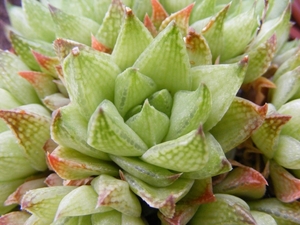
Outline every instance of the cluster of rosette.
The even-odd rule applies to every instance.
[[[299,95],[300,85],[299,72],[300,59],[299,40],[287,42],[290,29],[290,2],[286,0],[261,1],[240,1],[204,0],[193,3],[189,0],[175,2],[170,0],[135,1],[123,0],[88,1],[22,0],[22,7],[7,5],[12,27],[8,27],[8,35],[13,47],[13,52],[0,51],[0,116],[2,120],[0,126],[0,204],[0,224],[64,224],[145,224],[157,215],[162,224],[222,224],[234,222],[240,224],[300,224],[300,204],[296,201],[300,196],[300,102]],[[14,210],[19,205],[21,210]]]

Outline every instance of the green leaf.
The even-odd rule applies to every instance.
[[[178,91],[174,96],[173,105],[171,113],[170,122],[170,126],[169,131],[165,139],[166,140],[171,140],[175,139],[192,131],[197,129],[201,125],[205,123],[210,113],[212,105],[211,99],[211,95],[209,90],[206,85],[201,84],[195,91]]]
[[[47,187],[30,190],[31,191],[26,192],[22,199],[21,204],[20,204],[22,208],[23,209],[29,212],[38,218],[41,218],[53,221],[55,214],[60,203],[64,196],[65,196],[73,190],[77,188],[73,186],[54,186],[52,187]]]
[[[78,48],[74,48],[69,56],[64,60],[63,69],[66,86],[70,97],[71,102],[77,106],[83,116],[88,120],[98,106],[104,99],[113,100],[114,98],[114,93],[115,79],[120,72],[119,68],[114,63],[106,54],[92,50],[79,50]]]
[[[31,165],[36,169],[40,171],[44,171],[47,167],[45,160],[45,154],[43,148],[44,144],[50,137],[49,128],[50,124],[50,120],[49,113],[46,117],[44,114],[40,114],[39,111],[33,112],[29,109],[28,111],[25,107],[12,110],[0,110],[0,117],[7,123],[8,127],[12,130],[24,152],[25,156],[29,160]],[[31,105],[30,108],[40,110],[39,108],[46,111],[41,105]]]
[[[167,133],[169,128],[169,118],[163,113],[157,110],[152,106],[149,104],[148,100],[146,100],[141,111],[130,118],[126,121],[126,123],[145,143],[148,147],[149,148],[161,142]]]
[[[200,1],[196,1],[196,3],[191,14],[190,20],[190,24],[194,24],[193,23],[205,18],[209,17],[215,13],[215,10],[216,0],[202,0]]]
[[[124,10],[122,2],[119,0],[112,0],[110,5],[106,13],[102,23],[100,27],[96,33],[95,34],[95,38],[104,45],[109,48],[113,49],[120,31],[123,20],[124,14]]]
[[[49,56],[54,56],[53,46],[49,43],[41,41],[35,41],[29,40],[23,37],[18,35],[11,31],[9,35],[10,40],[13,47],[16,52],[25,64],[33,70],[39,71],[41,70],[39,65],[32,53],[32,50],[39,52],[42,54]]]
[[[56,220],[63,217],[70,217],[88,215],[96,213],[109,211],[112,209],[109,207],[97,207],[96,209],[97,201],[97,194],[95,190],[94,190],[92,186],[84,185],[82,186],[73,188],[73,189],[62,198],[58,205],[55,217],[55,221]]]
[[[21,179],[19,179],[7,181],[1,181],[0,184],[1,191],[0,194],[0,204],[1,202],[0,209],[0,214],[3,215],[6,213],[7,213],[17,206],[16,204],[5,206],[4,203],[9,196],[26,180],[23,178]],[[0,218],[1,220],[1,216]]]
[[[238,63],[233,64],[217,65],[210,65],[193,67],[191,70],[191,74],[193,86],[192,89],[195,90],[199,87],[199,84],[203,83],[207,86],[210,91],[212,100],[212,108],[209,117],[204,125],[204,129],[208,131],[218,123],[221,119],[230,106],[236,95],[244,79],[245,74],[247,67],[248,58],[246,57]]]
[[[224,38],[223,36],[224,22],[228,9],[230,5],[226,5],[218,14],[209,21],[207,25],[203,28],[201,32],[204,37],[206,40],[210,48],[212,55],[212,61],[214,62],[221,54],[224,47]]]
[[[53,81],[53,77],[48,74],[40,72],[30,71],[21,71],[20,70],[19,75],[24,78],[29,82],[31,83],[40,99],[44,99],[47,96],[58,92],[58,89],[56,85]]]
[[[150,105],[154,106],[155,108],[161,112],[165,113],[169,118],[171,114],[172,104],[172,97],[168,90],[164,89],[160,90],[161,91],[156,92],[148,98]]]
[[[90,46],[91,42],[91,35],[92,33],[96,33],[100,26],[99,24],[92,20],[88,18],[81,16],[76,16],[69,14],[66,13],[61,10],[50,5],[49,7],[55,26],[56,35],[57,37],[69,39],[83,43]]]
[[[258,28],[259,24],[257,20],[257,16],[255,12],[255,8],[253,7],[245,12],[241,13],[229,20],[225,21],[223,29],[223,39],[224,43],[221,55],[221,60],[222,62],[244,53],[247,46],[254,36],[256,31]],[[251,60],[251,57],[248,58]]]
[[[300,87],[300,74],[299,76],[300,70],[300,66],[299,66],[293,70],[287,72],[279,77],[275,82],[275,84],[277,88],[273,90],[272,89],[270,95],[271,103],[277,108],[279,108],[285,103],[289,100],[299,91]]]
[[[209,159],[209,150],[206,137],[201,127],[197,130],[189,133],[177,139],[165,142],[154,146],[145,152],[141,158],[144,161],[155,165],[164,168],[182,172],[190,172],[199,170],[204,168]]]
[[[66,148],[61,146],[59,146],[52,152],[48,156],[48,161],[53,170],[58,174],[61,178],[69,180],[75,180],[87,178],[87,177],[96,175],[105,174],[116,176],[118,175],[118,171],[117,167],[113,164],[109,162],[103,161],[99,159],[93,158],[83,154],[73,149]]]
[[[291,225],[295,225],[300,223],[300,216],[299,212],[300,208],[300,202],[296,201],[291,203],[283,203],[278,200],[279,199],[273,198],[266,198],[264,199],[248,202],[249,207],[250,206],[251,210],[256,210],[262,212],[264,212],[272,216],[276,221],[278,225],[288,224]]]
[[[114,105],[114,104],[107,100],[104,100],[99,106],[94,113],[91,118],[89,123],[88,134],[88,144],[97,149],[101,151],[116,155],[125,156],[140,156],[147,150],[147,146],[145,144],[131,128],[126,124]]]
[[[47,7],[39,2],[35,0],[24,0],[22,1],[22,5],[27,21],[30,26],[36,33],[39,37],[39,39],[41,39],[48,42],[52,42],[55,38],[55,26],[50,13]]]
[[[298,112],[299,112],[300,108],[300,99],[296,99],[285,104],[278,110],[278,112],[284,115],[291,116],[291,118],[283,127],[280,134],[285,135],[287,135],[296,139],[299,141],[300,141],[300,127],[297,125],[300,124],[300,116]]]
[[[275,220],[272,216],[266,213],[254,210],[251,210],[251,213],[253,217],[257,223],[259,225],[267,224],[270,225],[278,225]]]
[[[218,175],[229,171],[232,169],[231,164],[227,159],[224,153],[222,148],[218,142],[210,133],[206,133],[206,139],[208,140],[207,143],[209,151],[209,158],[205,166],[201,169],[197,171],[183,173],[181,177],[185,178],[196,179],[203,179]]]
[[[88,122],[84,118],[78,111],[76,106],[70,104],[70,105],[63,107],[59,109],[53,113],[53,118],[51,126],[51,136],[54,141],[59,144],[65,147],[77,150],[81,153],[94,158],[105,160],[110,160],[107,154],[94,148],[87,144],[87,140],[88,136],[87,132],[88,128]]]
[[[19,102],[23,104],[36,103],[40,102],[36,93],[30,83],[23,78],[18,75],[18,71],[26,71],[30,69],[22,62],[20,58],[13,54],[7,51],[0,50],[0,86],[7,90],[14,95],[14,96]]]
[[[143,24],[133,13],[130,9],[126,8],[125,13],[125,19],[123,23],[115,45],[112,53],[112,57],[121,70],[124,70],[129,67],[132,66],[141,53],[143,52],[153,39],[151,34]]]
[[[249,65],[245,76],[244,83],[248,83],[251,82],[260,77],[267,71],[271,64],[274,56],[277,44],[277,36],[273,35],[265,42],[261,44],[256,48],[247,52],[249,59]]]
[[[286,115],[282,115],[277,113],[271,113],[266,116],[266,117],[263,124],[253,133],[251,137],[253,141],[258,148],[265,156],[269,158],[273,158],[275,151],[277,147],[279,135],[283,126],[291,119],[291,117]]]
[[[179,90],[190,90],[190,83],[189,68],[190,70],[189,60],[184,42],[181,35],[180,31],[174,22],[172,22],[157,36],[140,56],[132,67],[138,68],[141,73],[152,78],[157,85],[159,89],[167,89],[172,95]]]
[[[279,135],[278,145],[275,150],[274,156],[274,160],[280,165],[288,169],[300,169],[300,154],[299,156],[300,148],[300,141],[297,140],[289,136],[283,135]]]
[[[110,158],[119,166],[124,170],[130,174],[153,186],[160,187],[165,187],[171,184],[178,179],[181,175],[182,174],[178,173],[177,174],[163,168],[145,162],[137,158],[129,157],[125,157],[110,155]]]
[[[151,95],[157,90],[157,86],[152,79],[140,73],[138,69],[132,68],[128,68],[122,73],[118,75],[115,81],[114,100],[115,105],[122,117],[124,117],[128,111],[137,105],[142,104],[147,97]]]
[[[232,195],[222,194],[215,194],[216,201],[209,203],[200,205],[195,215],[189,223],[189,224],[193,225],[204,224],[208,225],[223,224],[255,225],[256,223],[250,212],[249,206],[243,200]]]
[[[201,34],[197,34],[197,33],[193,31],[189,31],[188,35],[187,35],[185,40],[187,51],[187,52],[189,56],[190,63],[192,67],[202,65],[211,65],[212,63],[212,56],[211,51],[206,40],[205,39]]]
[[[182,197],[186,195],[192,186],[195,180],[185,179],[179,179],[170,185],[166,187],[159,188],[151,186],[137,178],[127,173],[122,173],[121,178],[126,181],[127,181],[132,191],[140,197],[150,206],[154,208],[158,208],[161,212],[168,217],[172,217],[175,212],[175,203],[179,201]]]
[[[23,152],[20,146],[18,145],[17,140],[11,131],[6,131],[1,133],[0,134],[0,169],[2,172],[0,178],[0,182],[19,179],[24,178],[33,174],[37,172],[30,164],[30,163],[26,157],[25,157]]]
[[[91,185],[92,185],[98,195],[98,199],[96,208],[106,207],[110,207],[126,215],[135,217],[139,217],[141,214],[141,206],[139,201],[137,197],[130,189],[128,183],[122,180],[106,175],[100,175],[93,180]]]
[[[239,97],[235,97],[235,98],[227,111],[221,120],[211,131],[212,135],[215,137],[222,147],[225,153],[229,151],[237,146],[250,137],[252,133],[262,125],[266,116],[267,110],[267,105],[261,107],[249,101]]]

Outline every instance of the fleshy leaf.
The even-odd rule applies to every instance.
[[[38,103],[39,101],[38,97],[30,83],[23,78],[18,75],[18,71],[25,71],[30,69],[17,57],[17,56],[7,51],[0,50],[0,85],[5,87],[5,89],[9,90],[19,102],[25,104],[34,103]]]
[[[108,174],[114,176],[118,176],[118,168],[111,163],[103,161],[102,160],[93,158],[83,154],[75,150],[63,147],[60,146],[54,150],[51,154],[48,154],[48,159],[50,164],[52,168],[61,178],[65,179],[74,180],[86,178],[90,176],[104,174]]]
[[[273,80],[276,81],[279,77],[288,72],[295,69],[295,68],[299,66],[300,62],[300,49],[297,49],[298,51],[282,63],[278,69],[276,71],[273,77]]]
[[[16,139],[10,130],[0,133],[0,169],[2,172],[0,179],[0,182],[11,180],[19,179],[24,177],[29,176],[36,172],[36,171],[30,164],[30,163],[26,157],[24,157],[24,154],[22,150],[18,144]]]
[[[127,182],[115,178],[107,175],[100,175],[92,181],[92,185],[98,195],[98,199],[96,208],[100,208],[104,206],[106,207],[110,207],[120,212],[129,216],[139,217],[141,214],[141,206],[138,199],[131,191]]]
[[[283,127],[280,134],[290,136],[300,141],[300,126],[296,126],[299,124],[300,124],[300,116],[298,112],[299,112],[300,108],[300,100],[298,99],[297,99],[284,104],[278,111],[278,112],[284,115],[287,115],[292,117]]]
[[[295,201],[300,198],[300,180],[296,178],[290,173],[285,169],[276,163],[272,161],[271,160],[270,167],[270,175],[274,189],[275,194],[278,200],[279,200],[286,203]]]
[[[165,138],[165,140],[172,140],[177,138],[188,133],[193,130],[195,130],[201,125],[205,123],[210,113],[212,105],[211,98],[211,94],[209,90],[206,85],[201,85],[194,91],[178,91],[174,96],[173,105],[171,113],[170,122],[169,132]]]
[[[257,171],[250,167],[240,165],[228,173],[224,180],[214,186],[214,193],[219,193],[230,194],[244,198],[251,199],[259,199],[263,197],[265,193],[266,189],[267,182],[263,176]]]
[[[168,90],[164,89],[154,93],[153,95],[148,98],[150,105],[154,106],[156,109],[164,113],[169,117],[171,115],[171,111],[173,102],[172,97]]]
[[[224,152],[228,152],[229,151],[240,144],[248,138],[249,138],[254,131],[261,126],[264,121],[267,111],[267,105],[261,107],[256,105],[249,101],[238,97],[236,97],[233,101],[229,108],[221,120],[211,131],[212,135],[215,137],[222,147]]]
[[[55,26],[56,36],[62,38],[71,39],[90,46],[91,42],[91,33],[96,33],[100,26],[99,24],[92,20],[88,18],[81,16],[76,16],[68,14],[64,12],[59,9],[52,6],[49,6],[53,21],[55,22]]]
[[[77,105],[84,117],[88,120],[98,106],[104,99],[113,100],[114,98],[114,88],[116,76],[120,73],[119,69],[108,56],[103,53],[93,50],[79,50],[79,48],[74,48],[69,56],[64,60],[63,69],[66,86],[72,103]]]
[[[32,69],[35,70],[40,71],[40,68],[32,53],[32,50],[36,51],[48,56],[53,56],[54,52],[51,44],[49,43],[44,42],[40,41],[34,41],[28,40],[16,34],[11,31],[9,35],[10,39],[10,40],[15,51],[26,65]]]
[[[251,213],[253,217],[257,223],[258,225],[262,225],[266,224],[271,225],[278,225],[275,220],[272,216],[266,213],[254,210],[251,210]]]
[[[223,194],[215,194],[216,200],[217,201],[209,203],[200,205],[195,215],[192,219],[189,224],[193,225],[204,224],[208,225],[223,224],[232,224],[234,220],[235,224],[244,225],[256,225],[256,222],[252,216],[249,208],[247,204],[241,199],[231,195]]]
[[[125,19],[123,23],[115,45],[114,49],[112,53],[112,58],[122,71],[129,67],[133,65],[136,60],[139,56],[151,42],[153,38],[147,29],[137,17],[133,13],[130,9],[126,8],[125,13]]]
[[[22,7],[11,4],[9,1],[5,1],[5,7],[7,11],[9,18],[10,23],[14,29],[18,31],[19,33],[25,37],[30,39],[34,39],[39,38],[37,33],[33,30],[28,23],[24,10],[23,11]]]
[[[279,135],[278,145],[275,150],[274,156],[274,160],[280,165],[286,168],[291,169],[300,169],[300,154],[299,156],[300,148],[300,141],[297,140],[289,136],[283,135]]]
[[[147,28],[150,33],[151,33],[152,37],[156,37],[158,33],[157,29],[156,28],[152,22],[149,16],[148,15],[147,13],[144,18],[144,22],[143,22],[145,27]]]
[[[232,18],[232,19],[225,21],[223,29],[223,39],[224,43],[221,55],[221,61],[225,61],[238,55],[243,54],[247,46],[255,34],[255,32],[259,25],[257,20],[257,16],[255,12],[255,8],[253,6],[251,9]],[[249,63],[251,62],[251,58],[249,55]]]
[[[53,81],[53,77],[47,74],[39,72],[31,71],[21,71],[20,70],[19,75],[24,78],[29,82],[30,82],[35,89],[40,99],[42,99],[49,95],[53,94],[59,91],[56,85]]]
[[[161,213],[168,217],[172,217],[175,212],[175,203],[179,201],[182,197],[186,195],[192,186],[195,180],[185,179],[179,179],[170,185],[166,187],[159,188],[151,186],[137,178],[127,173],[121,173],[121,178],[126,181],[127,181],[132,191],[144,200],[149,206],[160,209]]]
[[[1,181],[0,184],[1,191],[0,194],[0,214],[3,215],[6,213],[7,213],[17,206],[17,204],[10,205],[6,206],[4,204],[5,201],[9,196],[11,194],[24,182],[24,178],[20,179],[19,179],[7,181]]]
[[[261,76],[267,71],[270,66],[275,53],[276,48],[277,44],[277,36],[273,35],[265,42],[260,45],[256,48],[247,53],[249,58],[249,65],[245,76],[244,83],[248,83],[255,80],[256,79]]]
[[[192,24],[195,22],[205,18],[209,17],[215,13],[215,10],[216,0],[203,0],[201,1],[196,1],[196,3],[191,14],[190,19],[190,24]]]
[[[91,118],[89,123],[88,134],[88,144],[97,149],[111,154],[123,156],[140,156],[147,150],[147,146],[129,126],[125,124],[123,119],[112,102],[104,100],[99,106],[94,113]]]
[[[13,224],[18,225],[25,224],[26,220],[30,217],[30,214],[26,212],[22,211],[14,211],[16,212],[11,212],[1,216],[0,219],[0,223],[1,225],[8,224]]]
[[[171,184],[178,179],[181,175],[180,173],[173,173],[163,168],[145,162],[137,158],[129,157],[123,157],[110,155],[110,158],[124,170],[134,176],[149,184],[150,185],[158,187],[165,187]]]
[[[43,102],[46,107],[52,111],[54,111],[64,106],[66,106],[70,103],[70,99],[65,97],[65,96],[59,93],[54,93],[54,94],[46,96],[43,100]]]
[[[180,31],[175,23],[171,22],[153,41],[140,56],[132,67],[138,68],[141,73],[152,78],[157,85],[159,89],[167,89],[172,95],[179,90],[190,90],[190,85],[189,68],[190,68],[188,55],[185,49],[185,44],[182,38]],[[162,62],[164,62],[164,66],[160,66]]]
[[[190,30],[187,35],[185,40],[186,44],[187,51],[188,53],[191,66],[208,65],[212,64],[212,55],[209,47],[205,39],[201,34],[197,34],[194,30]]]
[[[291,12],[290,7],[288,4],[280,17],[267,21],[263,24],[258,35],[253,42],[249,45],[249,49],[254,49],[261,44],[265,42],[269,39],[275,34],[276,34],[277,40],[277,50],[276,48],[277,52],[287,40],[288,38],[290,27],[290,20]]]
[[[56,73],[55,67],[58,65],[59,65],[59,59],[56,57],[47,56],[36,51],[32,50],[31,49],[32,54],[34,57],[36,61],[39,65],[40,68],[42,72],[49,74],[54,77],[56,78],[58,77]]]
[[[31,190],[34,189],[45,187],[46,185],[44,182],[45,178],[38,178],[40,179],[36,179],[30,180],[25,182],[21,185],[6,199],[5,204],[6,205],[16,204],[20,204],[23,197],[26,192]]]
[[[278,142],[279,135],[282,128],[291,118],[290,116],[278,114],[279,113],[272,113],[267,115],[262,125],[255,131],[254,132],[251,137],[256,146],[263,152],[263,154],[269,158],[273,158],[276,146],[277,146]]]
[[[151,19],[156,29],[159,29],[160,26],[164,20],[168,17],[168,13],[165,10],[162,4],[157,0],[151,0],[152,8],[152,12]]]
[[[161,213],[159,211],[158,215],[162,222],[162,225],[164,221],[167,224],[187,224],[197,211],[199,205],[202,204],[215,201],[215,199],[214,195],[212,191],[212,183],[211,178],[207,179],[199,180],[195,180],[194,184],[190,190],[180,201],[176,203],[175,213],[173,217],[169,218],[165,216]]]
[[[35,32],[39,37],[41,39],[48,42],[52,42],[55,38],[55,26],[50,13],[47,7],[39,2],[34,0],[23,0],[22,2],[22,6],[24,10],[25,15],[29,25]]]
[[[140,217],[129,216],[121,213],[115,210],[111,210],[113,211],[104,212],[104,213],[93,214],[91,218],[92,218],[92,223],[96,225],[107,225],[118,224],[125,225],[129,224],[140,225],[145,225],[145,224],[144,220]]]
[[[206,139],[208,140],[207,143],[209,151],[209,158],[204,168],[194,172],[189,172],[181,174],[183,178],[198,179],[203,179],[218,175],[229,171],[232,169],[231,164],[227,159],[224,153],[222,148],[218,142],[210,133],[206,133]]]
[[[53,113],[53,118],[51,126],[51,136],[54,141],[59,144],[65,147],[77,150],[83,154],[99,159],[106,160],[110,160],[107,154],[94,148],[87,144],[87,140],[88,136],[87,132],[88,126],[88,122],[84,118],[78,111],[77,108],[72,105],[67,106],[59,109]]]
[[[142,160],[147,162],[164,168],[182,172],[189,172],[196,171],[201,169],[205,166],[209,159],[209,155],[208,142],[201,126],[198,130],[189,133],[177,139],[165,142],[154,146],[145,152],[141,158]]]
[[[212,60],[214,61],[220,56],[223,46],[223,32],[224,22],[228,9],[230,5],[226,5],[216,16],[212,18],[209,22],[202,30],[202,34],[206,40],[210,48],[212,55]]]
[[[44,171],[47,167],[45,161],[45,155],[43,150],[43,146],[46,141],[50,138],[49,130],[50,120],[49,115],[45,116],[44,114],[34,113],[29,110],[18,108],[20,109],[8,110],[0,110],[0,117],[5,120],[5,121],[15,135],[20,145],[23,149],[26,157],[34,168],[40,171]],[[42,106],[38,105],[31,105],[27,106],[37,110],[41,109],[46,111]]]
[[[21,205],[22,209],[27,211],[39,218],[41,218],[53,220],[58,206],[65,195],[66,195],[76,188],[77,187],[67,186],[57,186],[55,187],[49,187],[34,189],[29,191],[25,193],[24,197],[22,198]]]
[[[119,0],[112,0],[108,10],[99,29],[98,30],[95,34],[96,39],[108,48],[113,49],[120,31],[122,22],[123,22],[124,13],[124,9],[121,1]]]
[[[172,14],[166,18],[165,19],[160,26],[158,30],[161,31],[166,28],[168,24],[172,21],[175,21],[176,25],[177,25],[181,32],[182,36],[186,36],[188,32],[189,22],[189,18],[192,10],[194,6],[194,3],[193,3],[178,11]]]
[[[296,202],[290,203],[284,203],[275,198],[265,198],[265,199],[248,202],[247,202],[251,209],[251,210],[255,210],[267,213],[271,215],[278,223],[279,224],[299,224],[300,222],[300,216],[299,212],[300,208],[300,202],[294,201]]]
[[[64,196],[63,197],[59,203],[58,207],[56,212],[55,219],[56,220],[63,217],[72,217],[79,216],[88,215],[96,213],[109,211],[112,209],[109,207],[97,207],[96,209],[97,201],[97,194],[95,190],[94,190],[92,186],[84,185],[76,188],[72,187],[72,190]]]
[[[148,100],[146,100],[141,111],[137,114],[136,114],[127,120],[126,123],[145,143],[148,147],[149,148],[161,142],[167,133],[169,128],[169,118],[163,113],[157,110],[152,106],[149,104]]]
[[[221,65],[215,65],[199,66],[191,68],[191,74],[193,86],[192,88],[193,90],[197,89],[200,83],[204,83],[210,91],[212,99],[212,108],[209,116],[204,126],[204,130],[209,130],[217,124],[221,119],[230,106],[236,95],[244,79],[245,73],[247,68],[248,58],[246,57],[239,62],[240,63]],[[215,81],[218,80],[218,82]]]
[[[300,66],[299,66],[293,70],[287,72],[279,77],[275,82],[275,84],[277,88],[273,90],[271,90],[271,103],[277,108],[279,108],[285,103],[289,100],[299,91],[300,87]]]
[[[157,90],[157,86],[152,79],[140,73],[138,69],[132,68],[127,68],[124,72],[117,76],[115,81],[114,100],[115,105],[122,117],[124,117],[128,111],[137,105],[143,103],[144,99],[151,95]]]
[[[107,47],[100,42],[92,35],[91,47],[96,50],[102,52],[106,53],[111,54],[112,50],[112,49]]]

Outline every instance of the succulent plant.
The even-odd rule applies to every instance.
[[[93,1],[23,0],[21,7],[6,3],[12,26],[7,26],[7,33],[12,45],[12,51],[0,50],[0,152],[1,224],[164,224],[300,224],[300,206],[297,200],[300,196],[300,125],[299,40],[288,41],[291,24],[291,2],[287,0],[262,1],[214,0],[179,1],[161,0],[127,1],[113,0]]]

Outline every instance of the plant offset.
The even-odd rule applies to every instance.
[[[300,224],[300,153],[300,44],[299,40],[289,41],[291,2],[287,0],[185,0],[181,1],[165,0],[105,0],[71,1],[49,0],[22,0],[22,7],[6,4],[12,26],[7,26],[7,34],[12,44],[12,51],[0,50],[0,191],[0,224],[50,225],[97,224],[177,224],[227,224],[288,225]]]

